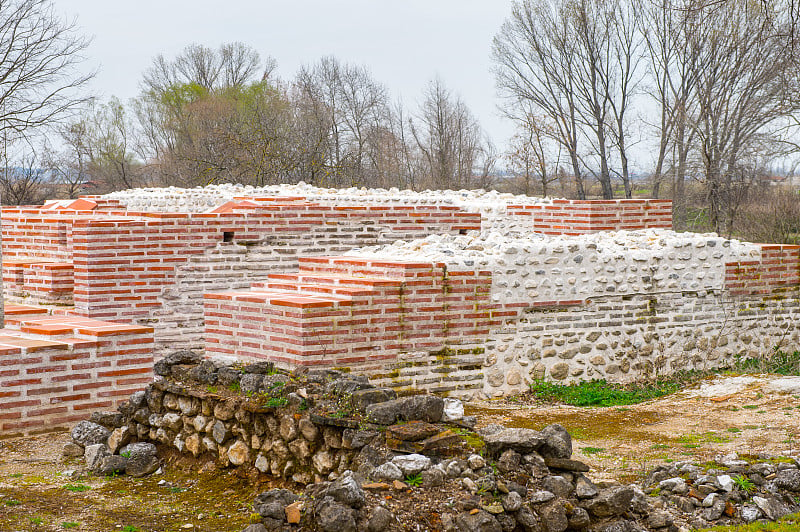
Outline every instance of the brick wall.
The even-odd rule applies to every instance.
[[[507,209],[508,215],[529,224],[534,231],[552,235],[576,235],[606,231],[648,229],[672,229],[672,200],[641,199],[597,200],[582,201],[578,200],[554,199],[550,205],[509,205]]]
[[[87,196],[68,205],[48,204],[41,208],[12,208],[3,210],[4,285],[12,300],[27,303],[74,303],[74,313],[86,317],[157,325],[156,345],[160,352],[179,346],[202,346],[202,291],[247,287],[252,280],[265,279],[269,273],[294,269],[300,254],[340,253],[355,247],[389,243],[398,239],[415,239],[434,233],[456,234],[480,228],[480,214],[445,205],[339,206],[325,206],[295,198],[238,198],[207,213],[146,213],[122,211],[117,202]],[[67,271],[73,267],[71,291]]]
[[[6,309],[6,328],[0,330],[0,438],[44,432],[66,427],[79,420],[86,419],[92,411],[112,409],[135,391],[142,389],[152,380],[153,348],[153,330],[147,327],[117,324],[84,318],[47,316],[35,309],[10,305]]]
[[[450,271],[440,263],[376,260],[351,257],[300,258],[300,272],[293,274],[272,274],[268,281],[254,284],[252,290],[205,294],[206,355],[223,355],[246,359],[267,359],[286,366],[302,365],[369,366],[396,360],[400,353],[437,351],[447,347],[470,343],[518,311],[490,304],[491,274],[486,271]]]
[[[794,245],[783,245],[761,244],[761,256],[759,260],[734,262],[726,264],[726,289],[735,295],[746,295],[769,294],[781,288],[797,286],[800,282],[800,246]]]
[[[800,341],[796,323],[800,306],[800,246],[761,245],[759,261],[717,265],[730,274],[726,280],[713,277],[713,286],[688,291],[677,285],[673,289],[609,295],[603,287],[582,298],[521,301],[526,292],[517,286],[517,298],[503,297],[510,285],[498,284],[489,270],[454,271],[444,263],[400,261],[352,256],[301,258],[298,273],[274,275],[249,290],[206,294],[206,353],[246,359],[266,359],[288,367],[317,365],[350,368],[396,388],[413,387],[461,395],[496,396],[523,391],[536,377],[565,382],[594,378],[624,382],[682,370],[727,366],[738,356],[768,356],[776,345]]]

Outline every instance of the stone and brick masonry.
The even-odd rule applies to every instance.
[[[627,381],[658,372],[725,365],[737,356],[760,356],[798,337],[794,324],[799,305],[800,247],[742,243],[710,235],[671,232],[670,202],[662,200],[573,201],[530,198],[478,191],[425,192],[321,189],[303,185],[256,188],[227,185],[190,190],[147,189],[28,207],[3,208],[4,289],[9,301],[44,309],[53,326],[66,328],[76,318],[118,322],[134,326],[153,342],[149,355],[157,359],[174,348],[193,348],[210,356],[270,361],[284,367],[345,367],[396,389],[415,388],[465,397],[500,395],[520,391],[535,377],[566,381],[589,378]],[[96,373],[91,378],[113,386],[117,384]],[[53,387],[44,381],[20,386]],[[120,365],[119,354],[104,359]],[[73,388],[52,394],[75,395]]]

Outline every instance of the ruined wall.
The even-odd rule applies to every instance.
[[[622,382],[683,370],[727,366],[738,356],[766,356],[775,347],[799,339],[795,329],[800,273],[800,246],[758,245],[731,241],[715,236],[653,231],[560,238],[486,235],[443,236],[356,251],[345,257],[301,259],[299,273],[278,275],[250,290],[206,295],[207,352],[240,358],[269,360],[290,367],[298,365],[348,367],[396,388],[409,386],[460,396],[495,396],[523,391],[532,380],[542,378],[564,382],[593,378]]]
[[[554,199],[547,203],[533,203],[509,204],[506,210],[508,217],[536,232],[549,235],[577,235],[608,231],[647,229],[672,229],[672,200],[645,199],[597,200],[584,201],[580,200]]]
[[[114,408],[132,393],[143,388],[152,381],[153,345],[151,328],[105,322],[79,317],[55,317],[44,315],[32,309],[13,306],[6,306],[6,329],[0,329],[0,437],[10,437],[64,428],[86,417],[94,410]]]
[[[478,191],[411,192],[360,189],[330,190],[301,185],[253,188],[226,185],[186,191],[154,189],[49,203],[40,208],[4,209],[5,289],[18,299],[68,306],[61,313],[156,326],[156,353],[179,346],[202,349],[210,356],[270,361],[285,367],[349,367],[394,388],[414,387],[465,396],[516,393],[536,377],[564,381],[599,377],[620,381],[691,367],[724,365],[735,356],[761,354],[795,334],[793,326],[800,272],[800,247],[764,246],[707,235],[671,232],[668,200],[581,201],[531,198]]]
[[[480,228],[480,215],[451,206],[325,206],[295,198],[272,197],[230,201],[206,213],[146,213],[122,210],[117,201],[81,199],[68,205],[47,205],[40,209],[5,209],[3,216],[5,266],[4,283],[6,291],[16,302],[73,305],[75,315],[155,326],[158,353],[180,346],[202,347],[202,295],[204,291],[247,287],[248,283],[264,278],[271,272],[295,269],[299,254],[337,253],[356,247],[419,237],[433,233],[458,233]]]

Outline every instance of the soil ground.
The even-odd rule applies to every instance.
[[[527,396],[470,404],[467,412],[478,416],[479,427],[491,423],[538,429],[553,422],[563,424],[574,437],[575,457],[592,465],[591,478],[635,482],[655,466],[670,461],[710,462],[715,455],[733,452],[744,454],[800,455],[800,396],[800,385],[783,392],[775,391],[770,377],[728,377],[704,382],[682,392],[653,401],[625,407],[587,408],[538,404]],[[35,437],[0,440],[0,531],[165,532],[240,532],[250,521],[254,496],[279,484],[259,482],[227,470],[209,469],[175,456],[167,457],[162,473],[144,479],[76,477],[69,472],[80,468],[80,462],[62,459],[61,450],[70,437],[67,433],[54,433]],[[384,497],[392,511],[438,506],[449,496],[447,488],[438,493],[424,489]],[[423,529],[436,529],[436,515],[431,512],[417,524],[427,522]]]

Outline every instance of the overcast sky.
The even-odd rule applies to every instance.
[[[498,103],[490,59],[492,39],[511,10],[512,0],[264,0],[258,1],[220,0],[140,0],[133,2],[98,0],[54,0],[55,6],[69,17],[76,17],[80,27],[94,39],[88,51],[89,59],[100,70],[91,87],[102,97],[116,96],[125,101],[137,95],[142,73],[159,52],[171,59],[188,44],[195,43],[215,47],[224,42],[240,41],[253,47],[263,56],[271,55],[278,61],[278,74],[285,79],[292,78],[301,65],[315,62],[322,56],[333,55],[342,61],[368,66],[375,80],[387,86],[394,98],[401,97],[408,108],[416,109],[426,83],[438,74],[448,88],[462,97],[497,146],[503,147],[514,128],[498,115]]]

